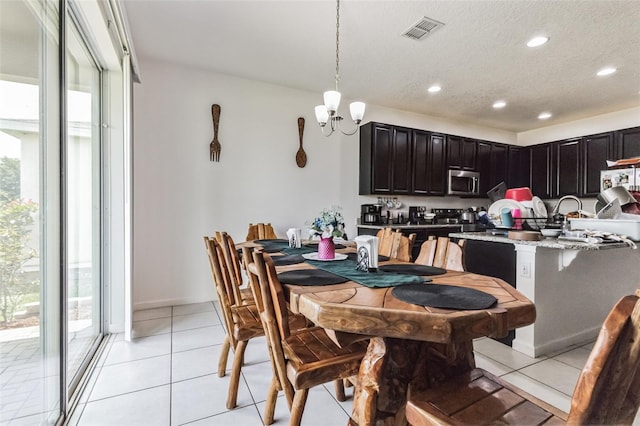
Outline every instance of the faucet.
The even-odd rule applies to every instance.
[[[561,204],[564,200],[568,199],[572,199],[576,201],[578,205],[578,210],[582,210],[582,204],[581,200],[577,197],[572,195],[567,195],[562,197],[557,201],[557,202],[552,211],[551,216],[553,216],[558,213]]]

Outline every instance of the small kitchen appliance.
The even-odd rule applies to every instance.
[[[448,175],[448,195],[469,196],[479,196],[480,178],[479,172],[459,170],[449,170]]]
[[[382,223],[381,211],[382,207],[380,205],[372,204],[362,204],[361,207],[361,224],[376,225]]]
[[[461,209],[437,208],[432,209],[432,211],[435,215],[435,222],[438,224],[459,224],[461,215],[465,210]]]

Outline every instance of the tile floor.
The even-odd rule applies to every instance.
[[[134,341],[126,342],[121,334],[109,336],[109,341],[70,421],[70,425],[88,426],[135,425],[262,425],[264,400],[271,377],[265,339],[250,341],[247,348],[238,397],[238,407],[230,412],[225,406],[228,378],[217,377],[217,362],[224,333],[216,303],[202,303],[138,311],[134,316]],[[531,358],[485,337],[474,342],[477,365],[501,376],[532,394],[565,411],[569,410],[571,393],[593,344],[573,347],[549,357]],[[316,387],[310,393],[303,418],[302,425],[345,425],[352,407],[352,400],[340,403],[334,397],[332,385]],[[286,401],[280,395],[276,411],[276,424],[288,425],[289,417]]]

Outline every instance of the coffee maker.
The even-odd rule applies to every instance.
[[[382,207],[380,205],[370,204],[362,204],[361,207],[361,223],[363,224],[376,225],[382,223],[381,216],[381,211]]]

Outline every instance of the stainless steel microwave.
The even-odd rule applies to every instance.
[[[448,175],[448,189],[447,193],[450,195],[469,196],[479,196],[479,186],[480,176],[479,172],[458,170],[449,170]]]

